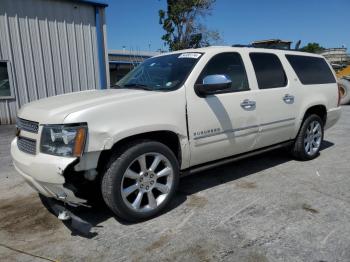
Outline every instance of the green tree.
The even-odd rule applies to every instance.
[[[300,49],[302,51],[312,53],[318,53],[322,52],[325,48],[319,45],[321,44],[317,43],[313,42],[314,43],[309,43],[305,46]]]
[[[220,36],[218,32],[209,30],[201,23],[200,19],[210,14],[212,5],[216,0],[167,0],[167,10],[159,10],[159,22],[165,31],[165,33],[162,38],[172,51],[189,48],[196,48],[204,46],[207,46],[220,40]]]

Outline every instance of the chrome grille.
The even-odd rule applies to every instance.
[[[19,118],[17,118],[17,126],[19,129],[33,133],[38,133],[39,125],[39,123],[37,122],[27,120]]]
[[[17,145],[19,149],[20,150],[26,153],[34,155],[36,154],[36,140],[31,139],[22,137],[18,137],[17,140]]]

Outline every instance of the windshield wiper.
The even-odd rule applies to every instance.
[[[126,84],[122,87],[132,88],[145,90],[154,91],[154,89],[146,85],[142,84],[132,83],[133,84],[129,83],[131,84]]]
[[[114,85],[110,85],[110,88],[116,88],[114,89],[124,88],[122,86],[115,84]]]

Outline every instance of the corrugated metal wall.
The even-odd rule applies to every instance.
[[[24,104],[41,98],[76,91],[99,88],[100,84],[95,19],[95,6],[74,1],[44,0],[1,0],[0,7],[0,60],[6,60],[10,61],[12,72],[12,86],[14,90],[15,99],[0,99],[0,124],[6,124],[15,121],[16,111]]]

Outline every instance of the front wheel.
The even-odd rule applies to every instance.
[[[117,216],[129,221],[136,221],[149,218],[157,214],[163,210],[169,202],[174,194],[179,180],[179,164],[174,154],[168,147],[161,143],[153,141],[140,141],[128,145],[122,153],[116,155],[112,158],[105,174],[102,179],[102,194],[106,203]]]
[[[312,114],[307,117],[302,124],[301,128],[296,138],[292,149],[292,153],[297,159],[304,160],[309,160],[313,159],[318,156],[319,151],[323,140],[324,129],[323,128],[323,122],[318,115]]]

